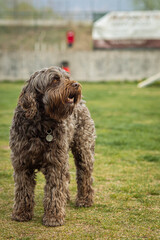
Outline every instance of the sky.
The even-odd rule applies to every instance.
[[[135,0],[39,0],[38,3],[39,6],[41,7],[47,5],[54,6],[54,10],[65,11],[115,11],[119,10],[124,11],[133,10],[133,1]],[[37,1],[34,0],[34,3],[37,5]]]

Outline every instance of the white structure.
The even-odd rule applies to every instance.
[[[150,77],[143,81],[138,84],[138,88],[142,88],[152,84],[153,83],[159,80],[160,80],[160,72]]]
[[[0,51],[0,81],[7,80],[18,80],[27,79],[34,72],[40,69],[51,66],[57,65],[61,65],[62,61],[68,61],[70,66],[71,74],[74,80],[81,81],[122,81],[126,80],[131,81],[145,79],[153,75],[159,71],[160,65],[160,49],[152,50],[149,49],[145,50],[141,49],[135,50],[128,50],[92,51],[78,51],[78,52],[67,50],[62,52],[56,51],[52,51],[41,49],[43,51],[28,52],[18,51],[14,52]]]
[[[160,11],[135,11],[131,12],[111,12],[107,14],[98,20],[94,23],[93,28],[92,36],[93,40],[94,48],[131,48],[135,47],[137,48],[141,47],[156,48],[160,48]]]

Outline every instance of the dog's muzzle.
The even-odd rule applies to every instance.
[[[72,90],[69,95],[66,102],[70,104],[73,104],[77,102],[79,94],[80,96],[81,94],[81,85],[77,82],[73,82],[71,86],[72,86]]]
[[[80,86],[81,85],[77,82],[76,82],[72,84],[72,87],[76,88],[77,90]]]

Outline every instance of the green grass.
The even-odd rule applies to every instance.
[[[66,219],[64,227],[50,228],[44,227],[41,223],[43,212],[43,197],[44,177],[40,172],[37,178],[35,215],[31,222],[21,223],[11,221],[10,217],[12,209],[14,193],[14,184],[12,174],[13,170],[9,158],[10,152],[8,146],[9,128],[13,113],[22,84],[23,83],[1,83],[0,86],[0,186],[0,211],[1,239],[14,239],[18,240],[43,239],[74,239],[78,240],[91,239],[160,239],[160,204],[160,110],[160,87],[159,85],[143,89],[137,89],[136,84],[122,83],[82,83],[83,87],[83,94],[96,125],[97,135],[94,174],[95,204],[90,208],[75,208],[74,203],[76,192],[75,169],[72,157],[70,159],[71,185],[70,183],[71,201],[66,208]]]

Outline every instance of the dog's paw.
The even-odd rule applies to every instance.
[[[81,199],[76,199],[76,204],[75,202],[76,207],[89,207],[93,205],[93,200],[91,199],[87,199],[79,198]]]
[[[33,215],[31,214],[33,213],[28,212],[30,213],[24,212],[26,213],[21,212],[23,213],[12,213],[11,219],[16,221],[23,222],[30,221],[31,220]]]
[[[45,216],[43,218],[43,225],[50,227],[55,227],[62,226],[64,224],[64,220],[62,219],[57,219],[53,217],[49,217]]]

